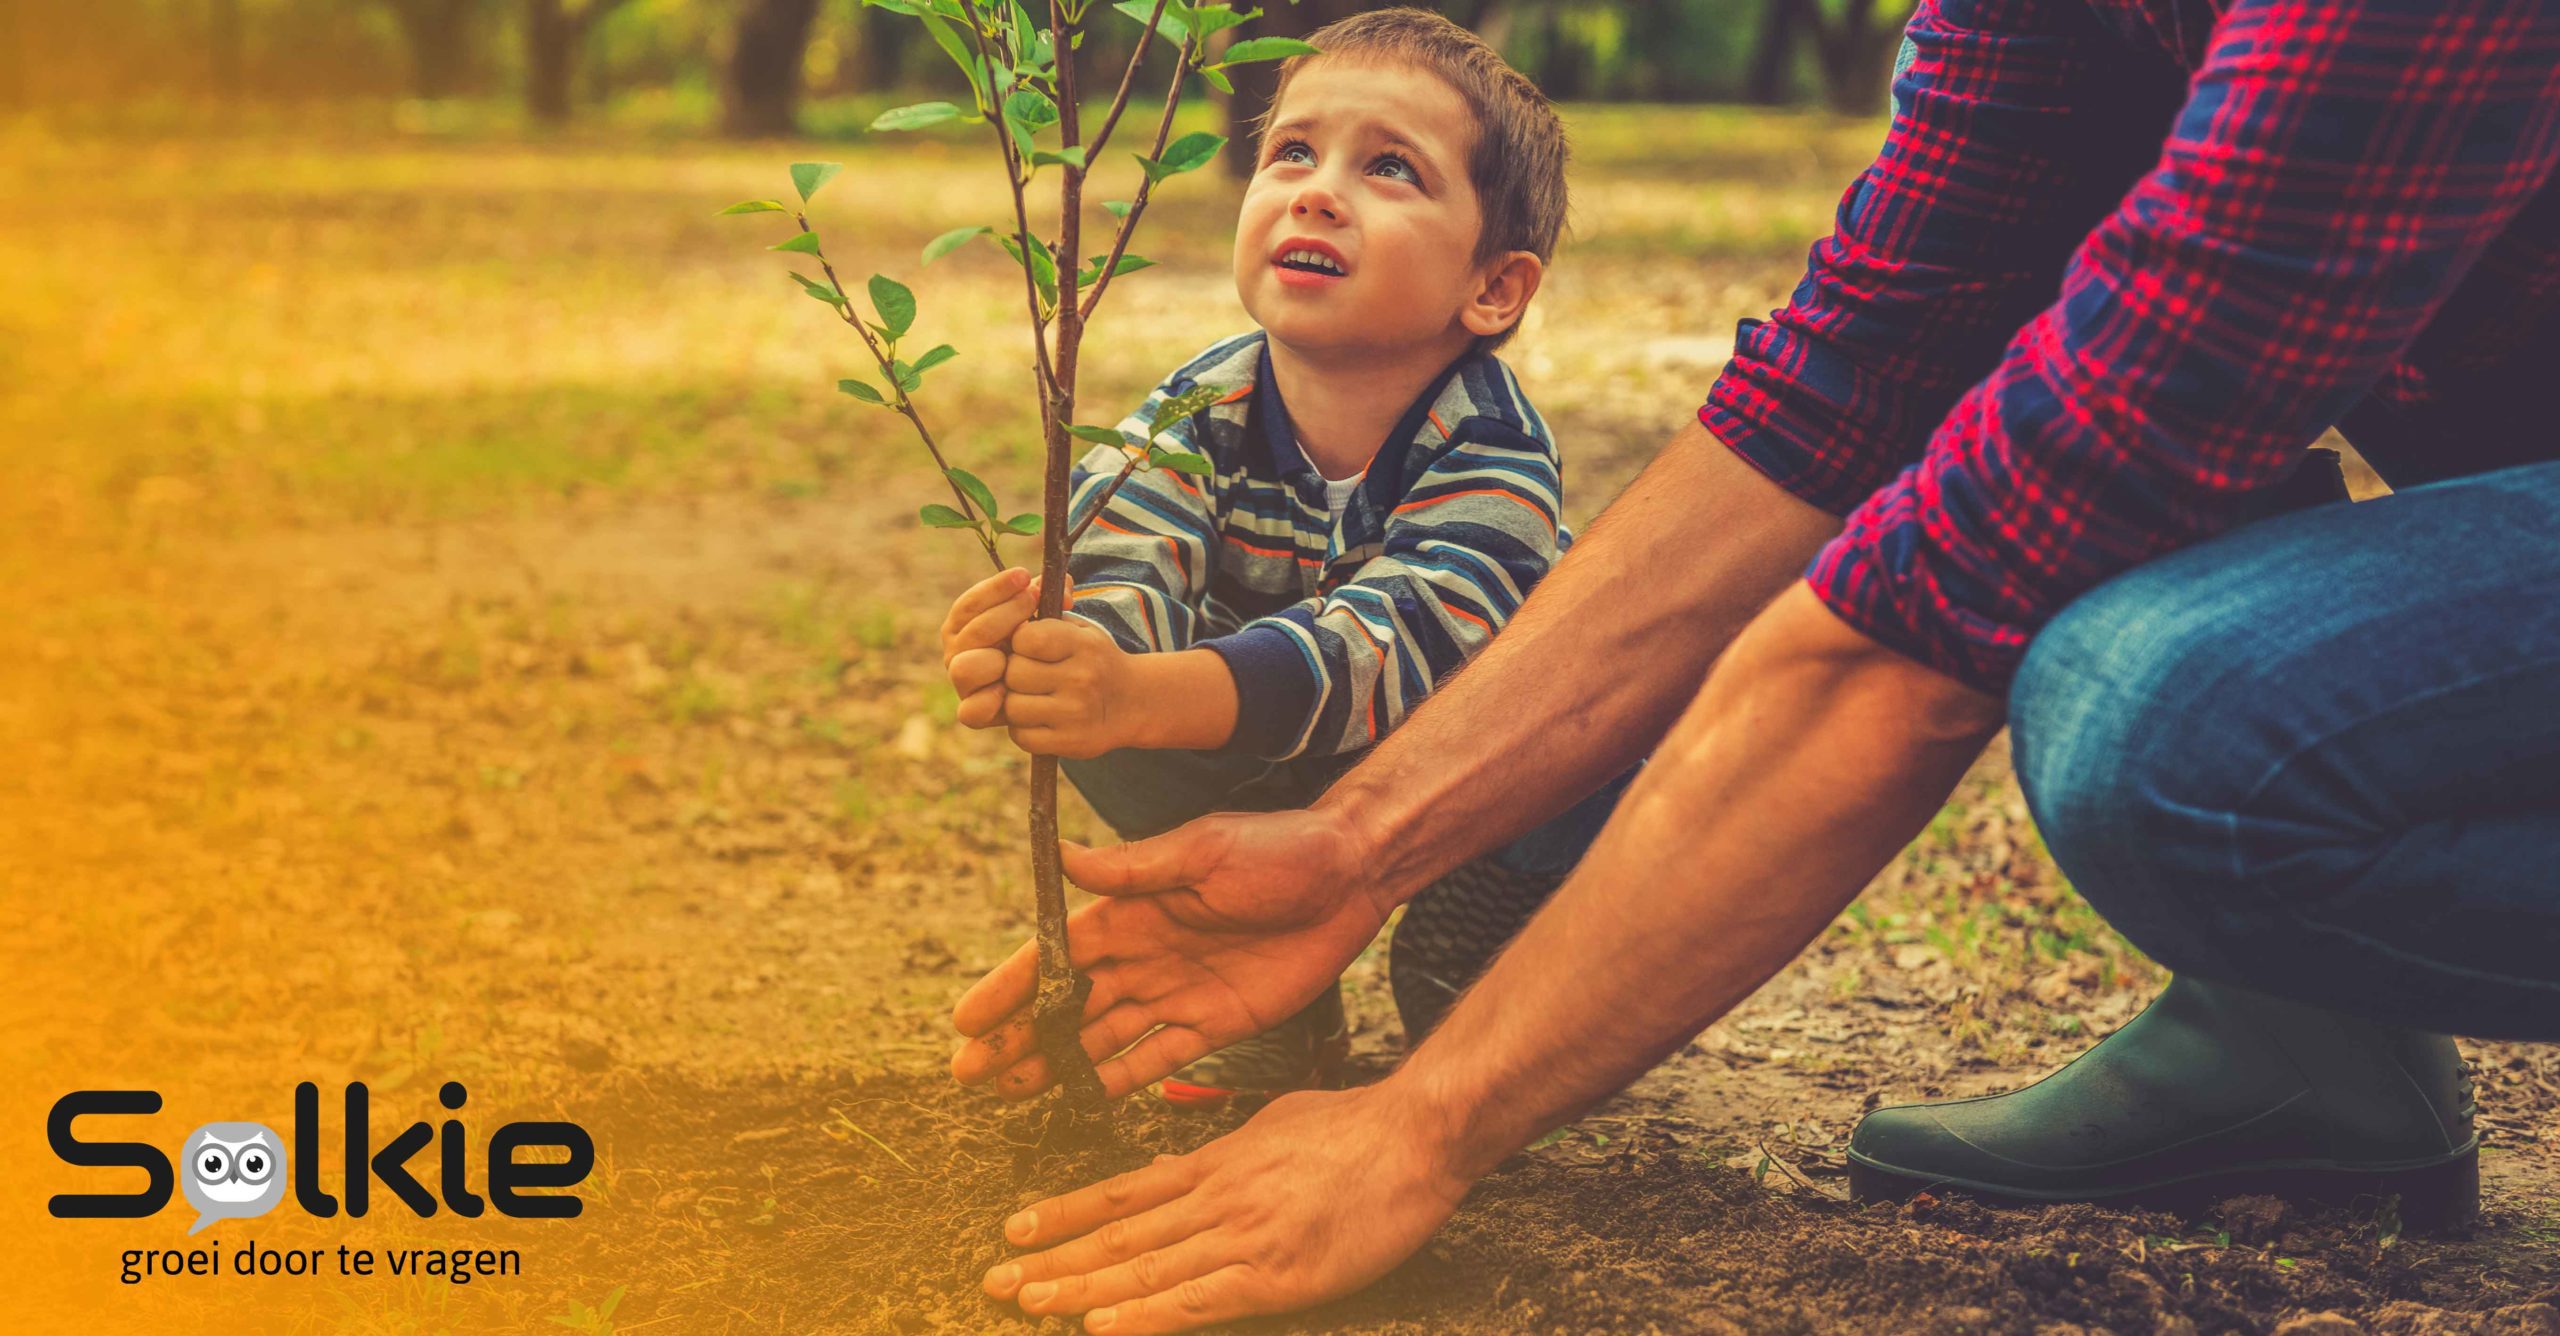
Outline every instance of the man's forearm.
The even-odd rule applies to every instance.
[[[1780,489],[1694,423],[1678,434],[1583,536],[1479,657],[1437,692],[1319,803],[1355,823],[1388,899],[1400,901],[1467,857],[1507,841],[1559,813],[1645,755],[1693,697],[1715,658],[1759,609],[1789,583],[1838,527],[1838,520]]]
[[[1999,705],[1850,631],[1800,585],[1781,598],[1724,659],[1568,883],[1392,1082],[1444,1133],[1448,1166],[1470,1180],[1527,1141],[1625,1085],[1761,985],[1799,951],[1929,819],[2000,721]]]

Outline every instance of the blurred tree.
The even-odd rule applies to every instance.
[[[1228,72],[1235,89],[1232,94],[1216,94],[1225,111],[1227,141],[1222,156],[1228,175],[1240,179],[1252,176],[1257,161],[1256,124],[1268,108],[1277,85],[1278,62],[1245,65]],[[1303,39],[1325,24],[1380,5],[1353,0],[1298,0],[1294,3],[1270,3],[1251,33],[1255,37],[1293,37]],[[1445,12],[1478,8],[1461,0],[1461,4],[1438,6]],[[1227,36],[1215,38],[1215,50],[1223,50]]]
[[[795,134],[803,77],[803,60],[819,0],[746,0],[734,33],[726,79],[722,83],[723,131],[734,137],[771,137]]]
[[[902,40],[917,25],[901,21],[901,17],[892,11],[866,4],[859,6],[849,22],[850,49],[838,66],[837,92],[869,92],[892,86],[899,74]],[[1100,66],[1107,69],[1112,62],[1104,58]]]
[[[243,92],[242,19],[239,0],[208,0],[207,49],[210,83],[216,94],[227,100],[236,100]]]
[[[586,46],[586,38],[596,23],[625,0],[589,0],[574,6],[567,0],[526,0],[524,33],[526,107],[532,118],[541,124],[557,126],[570,119],[575,76]]]
[[[0,0],[0,109],[11,109],[25,106],[29,101],[23,58],[25,31],[19,12],[20,0]]]
[[[1750,101],[1776,105],[1794,100],[1799,46],[1810,40],[1825,102],[1837,111],[1868,115],[1880,109],[1889,95],[1888,69],[1909,4],[1898,2],[1884,12],[1897,21],[1889,25],[1878,22],[1876,0],[1836,0],[1828,7],[1819,0],[1766,0],[1746,82],[1746,96]]]
[[[385,0],[399,27],[410,57],[411,94],[421,99],[441,99],[462,91],[474,48],[473,37],[489,0]]]

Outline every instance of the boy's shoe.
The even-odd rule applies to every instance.
[[[1457,867],[1427,887],[1407,904],[1390,945],[1390,984],[1409,1050],[1434,1029],[1463,991],[1481,977],[1496,954],[1511,941],[1560,886],[1563,878],[1517,872],[1490,858],[1477,858]]]
[[[2139,1016],[2067,1066],[2025,1089],[1995,1096],[1877,1109],[1856,1127],[1847,1152],[1853,1195],[1860,1200],[1898,1200],[1923,1190],[1953,1189],[2006,1202],[2092,1201],[2194,1208],[2247,1192],[2378,1209],[2393,1197],[2401,1224],[2418,1233],[2461,1226],[2477,1211],[2478,1169],[2471,1082],[2451,1038],[2361,1021],[2249,991],[2180,977]]]
[[[1233,1044],[1197,1060],[1163,1080],[1158,1087],[1161,1099],[1179,1109],[1213,1109],[1233,1105],[1254,1106],[1295,1090],[1338,1088],[1349,1051],[1347,1022],[1339,983],[1325,989],[1315,1002],[1271,1030]]]

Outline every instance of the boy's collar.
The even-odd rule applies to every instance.
[[[1323,495],[1324,478],[1303,452],[1277,384],[1266,333],[1259,351],[1248,404],[1250,421],[1266,445],[1273,472],[1312,503]],[[1369,473],[1400,477],[1403,452],[1418,439],[1446,439],[1451,429],[1439,421],[1432,410],[1455,376],[1480,351],[1470,348],[1431,379],[1400,418],[1366,467]]]

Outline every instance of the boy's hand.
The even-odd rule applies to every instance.
[[[1030,573],[1016,567],[996,574],[967,589],[953,604],[941,629],[942,652],[949,680],[959,698],[957,722],[980,730],[1006,724],[1008,643],[1036,611],[1036,590]]]
[[[1107,633],[1085,621],[1063,617],[1033,621],[1012,631],[1011,654],[1003,672],[1004,714],[1012,740],[1026,752],[1080,759],[1129,746],[1147,745],[1140,731],[1145,712],[1137,684],[1139,656],[1129,654]]]

